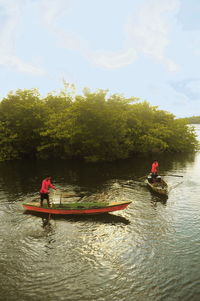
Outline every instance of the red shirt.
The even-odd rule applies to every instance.
[[[157,161],[152,164],[151,172],[155,174],[156,173],[157,173],[159,165]]]
[[[46,180],[48,179],[44,179],[42,182],[42,187],[41,185],[40,193],[48,193],[49,186],[50,187],[54,189],[56,188],[51,184],[51,183],[50,179]]]

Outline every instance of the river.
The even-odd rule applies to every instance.
[[[160,170],[164,174],[180,175],[184,177],[164,176],[171,189],[168,199],[164,200],[152,194],[138,178],[148,173],[153,157],[140,157],[122,162],[101,164],[87,164],[57,160],[49,161],[19,161],[0,163],[0,300],[11,301],[94,301],[179,301],[196,301],[200,299],[200,152],[188,155],[159,155]],[[61,191],[85,191],[90,198],[97,199],[102,192],[106,191],[109,199],[114,200],[131,200],[132,202],[125,210],[103,215],[81,217],[53,217],[49,220],[44,216],[38,216],[23,211],[22,203],[37,196],[42,179],[47,174],[51,174],[53,184]],[[200,138],[200,126],[196,126],[197,132]]]

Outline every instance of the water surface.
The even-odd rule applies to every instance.
[[[87,164],[55,160],[51,161],[25,161],[0,163],[0,300],[42,301],[85,301],[95,300],[100,301],[120,300],[125,301],[166,301],[171,300],[196,301],[200,299],[200,194],[200,153],[186,155],[163,155],[156,158],[160,163],[160,169],[163,174],[176,174],[184,177],[165,176],[165,179],[170,186],[171,190],[167,201],[152,194],[138,178],[146,174],[149,170],[153,157],[139,158],[113,164]],[[51,174],[53,182],[60,191],[84,191],[94,199],[98,199],[101,193],[106,191],[110,200],[131,200],[132,202],[126,210],[103,215],[80,217],[51,217],[50,222],[47,216],[41,216],[25,213],[22,206],[22,202],[37,197],[42,178],[47,174]]]

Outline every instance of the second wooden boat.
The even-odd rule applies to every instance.
[[[168,184],[159,176],[153,180],[151,176],[148,176],[146,180],[145,181],[145,182],[147,185],[151,190],[152,191],[160,195],[164,196],[168,196]]]

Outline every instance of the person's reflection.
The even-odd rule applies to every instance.
[[[48,229],[46,228],[51,229],[51,225],[50,221],[51,217],[51,213],[50,215],[49,213],[47,217],[42,217],[42,227]]]

